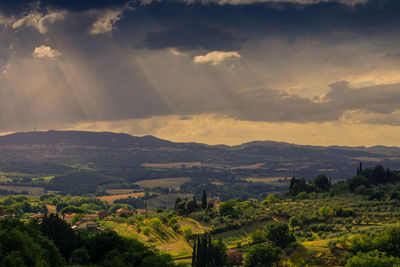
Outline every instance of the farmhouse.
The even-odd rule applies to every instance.
[[[30,216],[30,219],[35,219],[39,221],[41,221],[45,215],[40,213],[38,214],[36,214],[32,216]]]
[[[86,217],[78,221],[72,228],[75,229],[86,230],[92,232],[94,232],[99,231],[98,224],[95,219],[96,218],[90,217],[88,218]]]
[[[232,249],[228,249],[226,252],[228,259],[229,263],[234,266],[241,266],[243,261],[243,253],[239,251]]]
[[[70,224],[72,224],[72,221],[74,217],[76,214],[77,213],[64,213],[62,219],[66,222]]]

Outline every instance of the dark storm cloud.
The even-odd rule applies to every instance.
[[[0,84],[0,122],[0,129],[17,128],[21,125],[35,125],[39,121],[47,124],[100,120],[115,120],[131,118],[145,118],[158,115],[178,114],[185,118],[191,114],[214,113],[230,116],[237,119],[256,121],[322,122],[339,120],[347,110],[356,110],[389,116],[399,109],[400,95],[400,84],[380,85],[355,89],[344,83],[337,83],[331,86],[327,94],[318,101],[277,90],[249,90],[245,93],[238,93],[239,89],[259,88],[275,78],[273,68],[288,68],[293,65],[302,68],[294,79],[309,71],[319,71],[313,64],[322,67],[330,64],[334,67],[352,64],[356,72],[363,61],[356,58],[366,56],[365,52],[358,55],[357,38],[361,34],[364,42],[375,41],[377,53],[397,60],[400,26],[400,0],[372,0],[364,4],[346,5],[340,2],[296,1],[281,3],[252,3],[233,5],[223,5],[212,2],[205,4],[197,2],[191,4],[183,1],[160,1],[143,4],[139,2],[132,3],[134,11],[119,14],[112,22],[107,17],[107,10],[126,7],[129,1],[87,1],[81,0],[11,1],[0,1],[0,13],[20,18],[32,12],[48,12],[56,10],[67,10],[65,18],[46,24],[47,31],[43,34],[34,26],[24,25],[15,29],[10,26],[0,33],[0,72],[6,67],[11,54],[13,56],[9,73]],[[237,65],[244,68],[236,71],[235,66],[196,64],[193,59],[198,49],[210,51],[239,51],[241,60]],[[282,51],[291,53],[278,47],[262,46],[262,40],[270,37],[285,39],[284,43],[293,43],[293,53],[280,62],[272,57]],[[311,52],[309,58],[300,57],[295,63],[296,49],[309,52],[308,43],[303,46],[296,46],[296,38],[311,39],[325,45],[314,58]],[[44,45],[60,52],[63,56],[53,60],[37,59],[32,56],[34,48]],[[333,58],[324,51],[334,44],[350,44],[357,49],[351,50],[343,46],[342,50],[356,57],[334,55],[337,59],[321,63],[323,57]],[[102,22],[102,16],[106,34],[94,34],[90,31],[96,21]],[[174,55],[163,48],[175,48],[189,53]],[[272,76],[254,85],[255,76]],[[293,77],[279,77],[275,79],[289,80]],[[275,49],[265,57],[269,49]],[[310,65],[302,64],[309,59]],[[312,62],[316,57],[320,62]],[[343,79],[334,77],[333,81]],[[346,34],[333,35],[338,32]]]
[[[237,50],[246,42],[257,40],[273,36],[277,36],[291,40],[298,38],[314,38],[323,39],[331,43],[353,42],[354,34],[369,37],[387,35],[395,35],[400,33],[400,0],[371,0],[366,3],[354,5],[346,5],[340,2],[317,2],[308,5],[298,4],[302,1],[284,2],[252,3],[237,5],[223,5],[216,3],[201,4],[197,2],[189,4],[181,1],[162,1],[152,2],[147,5],[136,5],[132,16],[125,17],[119,26],[121,35],[129,35],[131,31],[136,31],[140,29],[146,33],[141,44],[150,49],[161,49],[167,47],[173,47],[185,49],[193,49],[209,47],[205,50]],[[351,34],[340,39],[329,38],[332,34],[338,32],[345,32]],[[137,42],[137,34],[133,37]]]
[[[203,48],[207,50],[217,49],[226,51],[239,49],[244,42],[274,36],[278,36],[290,39],[307,37],[316,38],[325,38],[335,32],[348,32],[368,36],[387,34],[399,34],[400,24],[400,0],[373,0],[353,5],[348,5],[343,3],[354,3],[354,1],[324,1],[286,0],[282,2],[271,0],[266,0],[262,3],[242,0],[238,0],[235,5],[227,4],[221,4],[217,0],[203,3],[186,1],[156,1],[145,4],[139,1],[115,0],[25,0],[16,1],[6,0],[0,2],[0,13],[6,14],[10,12],[18,17],[22,16],[31,10],[39,11],[45,14],[49,10],[65,10],[73,12],[85,12],[89,10],[113,9],[125,7],[129,4],[134,11],[120,16],[120,20],[116,21],[119,31],[115,33],[116,40],[132,43],[134,47],[143,46],[152,49],[161,49],[167,47],[174,47],[184,49],[194,49]],[[339,42],[350,41],[353,36],[349,35],[349,40],[343,40],[325,39],[330,42]],[[66,28],[71,21],[66,18],[64,22]],[[92,13],[87,15],[92,19],[96,19]],[[81,17],[82,22],[86,23],[85,18]],[[86,31],[86,26],[81,29]]]
[[[63,9],[71,11],[80,12],[92,9],[114,8],[123,6],[134,1],[130,0],[42,0],[41,3],[42,6],[53,7],[59,9]]]
[[[145,38],[145,45],[151,49],[160,49],[168,47],[176,47],[183,51],[199,49],[209,50],[230,51],[239,49],[242,40],[227,30],[215,26],[204,24],[189,23],[185,25],[173,28],[165,31],[157,32],[149,32]]]
[[[86,11],[90,9],[95,9],[114,8],[123,6],[133,1],[129,0],[0,0],[0,9],[3,14],[10,15],[20,15],[28,12],[34,9],[44,10],[49,8],[72,11],[75,12],[81,12]]]

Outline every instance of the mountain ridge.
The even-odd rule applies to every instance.
[[[400,146],[387,146],[383,145],[365,146],[352,146],[330,145],[317,145],[299,144],[282,141],[266,140],[254,140],[236,145],[220,144],[209,144],[191,141],[187,142],[176,141],[172,141],[151,135],[136,136],[128,133],[124,133],[105,131],[92,131],[70,130],[48,130],[46,131],[38,131],[18,132],[0,135],[0,145],[4,144],[4,140],[16,139],[22,140],[36,135],[38,137],[41,135],[54,135],[62,135],[69,134],[76,135],[80,134],[87,135],[101,135],[110,137],[115,136],[129,138],[133,138],[137,140],[156,140],[160,142],[165,142],[177,144],[194,144],[207,146],[214,147],[229,147],[234,148],[248,146],[258,145],[289,146],[309,147],[320,148],[329,148],[352,149],[369,149],[373,148],[396,149],[400,150]]]
[[[242,175],[286,176],[295,173],[299,175],[314,175],[322,170],[330,170],[330,175],[339,177],[353,173],[357,165],[361,161],[371,165],[381,164],[396,169],[400,169],[400,148],[379,146],[370,147],[324,146],[299,145],[282,142],[268,141],[254,141],[235,146],[221,145],[210,145],[192,142],[174,142],[151,136],[145,136],[139,137],[124,133],[76,131],[52,131],[14,133],[0,137],[0,162],[49,162],[68,165],[93,163],[97,166],[136,168],[142,167],[147,163],[155,164],[161,163],[199,162],[204,166],[211,168],[236,169],[247,169]],[[256,168],[257,164],[264,168]]]

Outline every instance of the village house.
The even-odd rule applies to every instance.
[[[228,258],[229,263],[234,266],[242,266],[243,260],[243,253],[239,251],[232,249],[228,249],[226,252],[226,254]]]
[[[70,224],[72,224],[73,219],[76,214],[77,213],[64,213],[62,219],[66,222]]]
[[[45,214],[39,213],[37,214],[36,214],[32,216],[30,216],[30,219],[34,220],[35,219],[39,221],[40,223],[42,220],[44,216],[45,218]]]
[[[71,227],[74,229],[84,230],[88,231],[93,232],[99,231],[98,223],[97,223],[95,218],[86,218],[86,217],[81,219],[73,226]]]

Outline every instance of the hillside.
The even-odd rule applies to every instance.
[[[251,142],[236,146],[226,146],[222,145],[214,146],[196,143],[176,143],[150,136],[138,137],[120,133],[68,131],[48,131],[46,132],[32,132],[11,134],[0,137],[0,159],[3,164],[9,162],[39,163],[76,164],[86,164],[91,163],[103,168],[136,168],[151,163],[150,168],[168,168],[165,164],[161,166],[155,165],[159,163],[171,163],[170,168],[180,168],[184,165],[213,169],[232,170],[236,173],[245,175],[252,174],[267,176],[312,176],[324,172],[335,178],[341,178],[352,174],[359,160],[371,165],[379,163],[394,169],[400,168],[398,161],[400,157],[400,148],[378,146],[369,148],[361,147],[346,147],[334,146],[328,147],[299,145],[269,141],[261,141]]]

